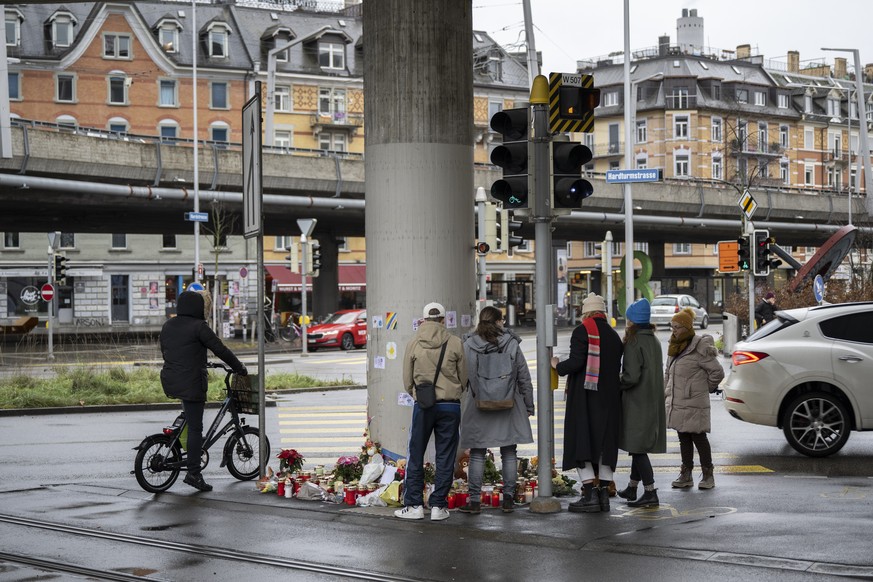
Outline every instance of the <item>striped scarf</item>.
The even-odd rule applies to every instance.
[[[582,323],[588,335],[588,348],[587,359],[584,383],[584,389],[597,391],[599,378],[600,366],[600,336],[596,321],[596,319],[606,319],[604,314],[600,313],[596,313],[582,321]]]

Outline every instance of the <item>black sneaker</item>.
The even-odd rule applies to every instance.
[[[189,485],[200,491],[207,492],[213,490],[213,487],[207,483],[206,483],[201,474],[192,474],[188,473],[184,479],[184,483]]]
[[[481,513],[481,502],[468,501],[465,505],[459,508],[459,511],[463,513],[476,514]]]
[[[505,497],[502,501],[501,510],[505,513],[509,513],[514,511],[514,499],[510,497]]]

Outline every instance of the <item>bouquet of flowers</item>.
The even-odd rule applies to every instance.
[[[280,471],[284,473],[289,474],[300,471],[303,467],[304,457],[294,449],[289,449],[283,448],[277,456],[280,461]]]
[[[436,469],[433,463],[429,462],[426,462],[423,467],[424,481],[425,484],[434,484],[436,475]]]
[[[380,442],[375,442],[367,438],[364,444],[361,448],[361,452],[358,457],[363,465],[369,463],[370,459],[376,455],[382,455],[382,448]],[[367,436],[366,432],[363,436]]]
[[[358,457],[349,455],[339,457],[336,463],[334,474],[336,480],[341,480],[345,483],[349,483],[360,479],[363,469],[363,465]]]

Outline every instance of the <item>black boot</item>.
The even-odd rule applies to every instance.
[[[622,490],[617,492],[618,496],[628,501],[634,501],[637,497],[637,487],[629,485]]]
[[[659,506],[659,500],[657,494],[657,489],[650,490],[645,490],[640,498],[634,501],[627,502],[627,507],[638,508],[651,508]]]
[[[610,482],[601,481],[601,485],[599,493],[600,512],[610,512],[610,504],[609,499],[610,495],[609,488]]]
[[[185,483],[201,491],[205,492],[212,491],[213,487],[207,483],[205,481],[200,473],[188,473],[184,479],[184,483]]]
[[[583,484],[582,498],[575,502],[569,504],[569,512],[580,512],[587,513],[600,512],[600,503],[599,490],[593,487],[592,483]]]

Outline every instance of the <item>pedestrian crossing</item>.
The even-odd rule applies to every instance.
[[[355,404],[312,406],[300,406],[279,402],[277,408],[279,439],[280,447],[293,448],[305,456],[305,468],[311,468],[317,465],[333,466],[339,456],[359,454],[365,439],[364,434],[367,424],[366,404]],[[650,455],[654,471],[658,473],[679,473],[681,462],[678,439],[674,430],[667,430],[667,453]],[[734,465],[737,455],[723,451],[713,451],[713,459],[717,473],[770,473],[771,469],[758,465]],[[557,392],[554,406],[555,458],[559,464],[563,453],[563,435],[565,411],[563,392]],[[532,417],[531,422],[534,438],[534,443],[518,445],[518,457],[537,457],[537,439],[538,425],[536,417]],[[617,473],[630,473],[630,456],[620,451]],[[495,456],[499,457],[499,451],[494,449]]]

